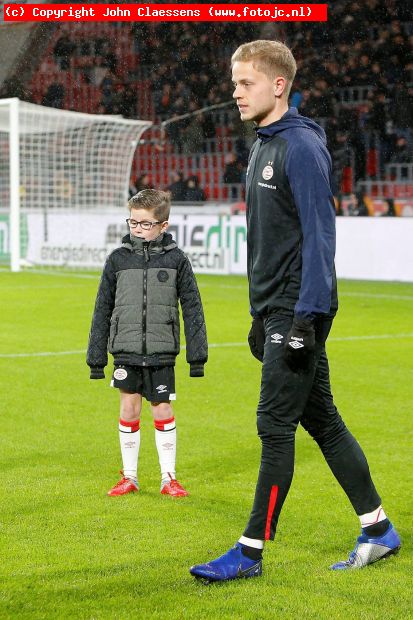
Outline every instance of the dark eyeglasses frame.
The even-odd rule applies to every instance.
[[[130,228],[134,229],[138,227],[138,224],[141,228],[141,229],[149,231],[150,230],[155,226],[159,224],[162,224],[164,222],[157,221],[153,222],[145,221],[137,221],[127,217],[126,222]],[[130,223],[133,222],[133,224]]]

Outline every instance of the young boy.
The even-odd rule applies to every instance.
[[[176,357],[180,350],[178,299],[181,303],[186,339],[186,359],[190,365],[190,377],[202,377],[207,359],[207,340],[203,309],[196,281],[189,261],[167,231],[171,197],[166,192],[145,188],[129,200],[130,217],[127,221],[130,231],[122,240],[122,245],[108,256],[102,275],[96,300],[89,340],[87,356],[91,379],[103,379],[109,351],[114,356],[114,370],[111,385],[119,389],[120,395],[119,437],[123,464],[122,479],[108,492],[108,496],[118,496],[139,491],[137,469],[140,442],[140,417],[143,397],[150,401],[155,425],[155,437],[161,472],[161,493],[175,498],[189,495],[175,477],[176,443],[176,427],[171,401],[176,399],[174,369]]]

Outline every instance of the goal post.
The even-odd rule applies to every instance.
[[[142,133],[152,125],[151,121],[126,119],[116,116],[87,114],[35,105],[13,98],[0,100],[0,264],[9,266],[15,272],[23,266],[67,266],[94,267],[98,266],[92,252],[81,251],[87,244],[85,239],[93,239],[94,229],[87,230],[87,215],[96,216],[103,212],[126,210],[131,169],[134,154]]]

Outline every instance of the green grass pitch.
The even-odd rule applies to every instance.
[[[413,284],[342,281],[339,288],[341,305],[328,346],[335,400],[344,418],[364,448],[387,513],[400,531],[404,545],[399,555],[361,571],[339,574],[328,571],[328,565],[347,556],[359,532],[359,522],[312,441],[301,428],[297,433],[295,478],[281,517],[276,541],[266,546],[263,578],[204,587],[189,576],[189,565],[211,559],[227,550],[242,532],[251,507],[261,450],[254,423],[261,368],[245,346],[249,322],[246,278],[237,277],[199,276],[211,349],[204,379],[190,379],[183,352],[177,362],[178,476],[192,494],[179,501],[159,495],[159,475],[152,420],[147,404],[143,413],[139,478],[142,492],[133,496],[109,499],[105,494],[118,478],[120,463],[117,429],[118,393],[109,387],[109,371],[105,381],[89,381],[84,353],[98,280],[97,274],[0,273],[1,315],[0,368],[1,391],[0,484],[1,523],[0,618],[105,618],[334,619],[411,619],[412,521]]]

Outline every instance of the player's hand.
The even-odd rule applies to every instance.
[[[257,359],[261,362],[263,361],[264,353],[265,333],[264,322],[261,317],[254,317],[252,321],[251,327],[248,336],[248,341],[251,353]]]
[[[302,319],[294,318],[292,326],[287,336],[284,346],[284,358],[288,366],[295,372],[308,369],[315,346],[315,333],[313,321],[306,319]]]
[[[190,366],[190,377],[203,377],[204,375],[204,364],[200,363],[191,363]]]
[[[99,379],[103,379],[105,378],[104,369],[101,367],[90,367],[90,379],[94,380]]]

